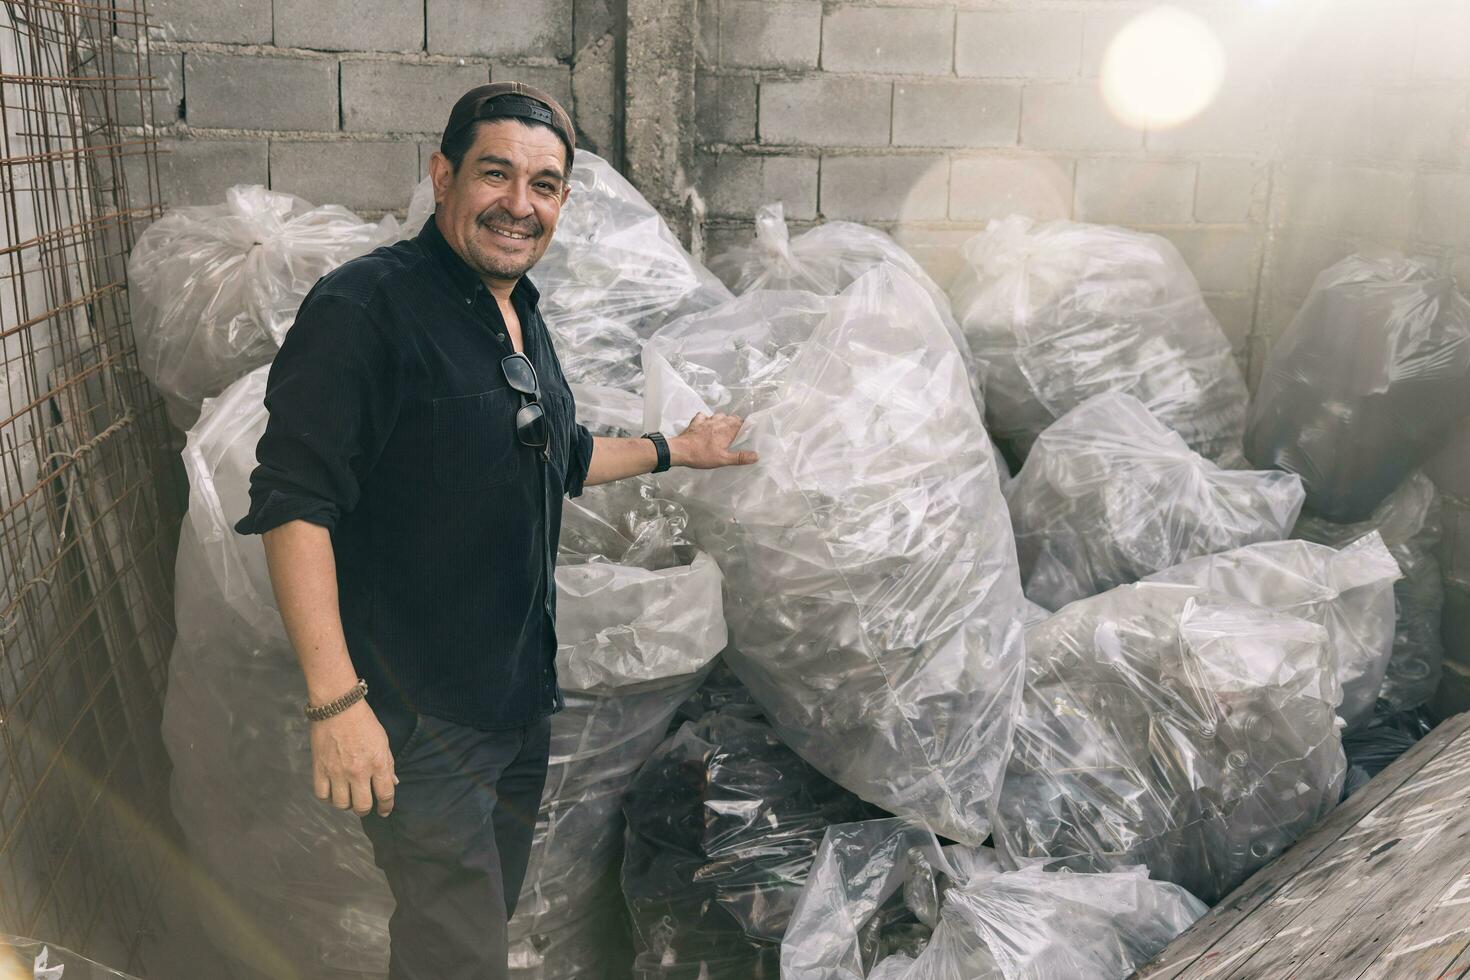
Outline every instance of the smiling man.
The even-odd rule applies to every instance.
[[[390,923],[390,980],[483,980],[507,975],[506,927],[524,877],[547,766],[551,714],[562,705],[555,674],[555,561],[563,498],[591,485],[680,465],[703,468],[756,462],[754,454],[729,452],[741,420],[732,416],[698,417],[676,437],[594,438],[576,422],[574,403],[527,274],[545,252],[568,194],[575,136],[567,113],[546,93],[510,81],[475,88],[457,101],[430,165],[437,210],[417,237],[358,258],[323,278],[308,295],[271,369],[265,401],[270,420],[257,448],[249,511],[236,530],[262,534],[280,613],[305,674],[316,796],[360,816],[398,905]]]

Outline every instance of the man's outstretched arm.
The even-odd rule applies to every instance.
[[[749,465],[758,461],[758,455],[752,451],[730,451],[729,446],[739,432],[743,419],[732,415],[707,416],[701,412],[693,418],[687,428],[680,434],[668,439],[671,465],[703,469],[711,469],[733,465]],[[652,472],[657,462],[657,453],[652,441],[642,438],[595,437],[593,441],[593,450],[584,485],[596,485]]]

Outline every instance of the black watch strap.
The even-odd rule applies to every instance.
[[[671,457],[667,441],[663,434],[658,432],[645,433],[642,437],[649,440],[654,444],[657,455],[657,461],[652,473],[660,473],[668,470],[671,465]]]

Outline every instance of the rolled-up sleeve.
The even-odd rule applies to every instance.
[[[265,398],[269,421],[256,449],[257,466],[251,474],[250,511],[234,527],[241,534],[262,533],[293,520],[304,520],[330,529],[358,503],[361,481],[380,454],[398,412],[399,387],[398,358],[361,304],[333,295],[309,295],[270,370]]]
[[[580,424],[574,424],[572,438],[569,448],[569,455],[564,489],[567,496],[576,497],[582,493],[589,469],[594,446],[593,437],[588,429]]]

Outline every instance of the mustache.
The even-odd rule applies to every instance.
[[[492,226],[519,234],[525,234],[534,237],[539,237],[543,229],[541,224],[536,218],[516,219],[503,209],[498,209],[481,214],[477,220],[479,225],[487,228]]]

